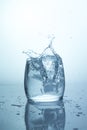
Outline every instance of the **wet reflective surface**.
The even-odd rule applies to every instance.
[[[86,130],[87,128],[87,88],[86,84],[67,84],[63,101],[62,101],[57,104],[38,105],[36,105],[28,103],[26,98],[23,86],[17,85],[1,85],[0,88],[0,130]]]

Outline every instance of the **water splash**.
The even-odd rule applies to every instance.
[[[48,37],[50,39],[50,43],[49,44],[44,50],[41,54],[39,54],[33,51],[34,50],[23,51],[23,53],[27,55],[29,59],[36,58],[40,58],[48,48],[49,49],[55,54],[55,52],[52,46],[53,42],[53,40],[56,38],[54,36],[50,37],[52,36]]]
[[[23,51],[23,53],[27,55],[29,59],[30,58],[31,60],[31,58],[35,58],[40,56],[41,55],[37,53],[32,50],[27,50],[29,51]]]

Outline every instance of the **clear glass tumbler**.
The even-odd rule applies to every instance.
[[[28,100],[36,103],[47,102],[52,102],[57,101],[63,98],[65,86],[65,82],[64,69],[62,60],[60,56],[56,53],[55,52],[51,46],[49,45],[39,57],[32,57],[27,59],[26,62],[25,72],[24,81],[25,92],[28,99]]]

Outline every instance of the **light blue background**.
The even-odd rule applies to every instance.
[[[26,56],[21,52],[25,50],[31,49],[37,52],[41,53],[46,46],[47,46],[49,42],[48,38],[47,38],[49,34],[53,34],[55,35],[55,39],[53,43],[53,46],[58,54],[62,57],[64,65],[65,70],[66,82],[70,82],[71,83],[76,82],[80,83],[86,82],[87,76],[87,1],[85,0],[4,0],[2,1],[0,0],[0,84],[23,84],[24,73],[24,69],[27,56]]]

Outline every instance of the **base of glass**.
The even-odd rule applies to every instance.
[[[28,99],[29,102],[36,104],[45,104],[56,103],[64,98],[62,97],[64,96],[52,95],[48,94],[44,94],[42,95],[36,96]]]

